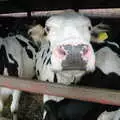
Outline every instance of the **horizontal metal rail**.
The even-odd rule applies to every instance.
[[[48,83],[39,81],[39,82],[37,81],[27,80],[23,78],[19,79],[14,77],[10,77],[0,76],[0,86],[8,87],[8,88],[21,90],[23,91],[37,93],[46,94],[55,96],[59,96],[67,98],[77,99],[79,100],[95,102],[105,104],[115,105],[120,106],[120,91],[118,90],[114,90],[102,89],[86,87],[77,87],[67,86],[59,84]]]
[[[97,17],[110,18],[120,18],[120,8],[107,8],[105,9],[87,9],[79,10],[79,14],[80,13],[87,16],[92,17]]]
[[[58,10],[44,11],[31,11],[30,14],[32,17],[36,17],[37,15],[37,17],[42,16],[50,16],[55,14],[59,14],[63,12],[70,11],[74,11],[71,9],[67,9],[65,10]],[[3,14],[5,13],[1,14],[0,13],[0,17],[27,17],[28,16],[28,12],[20,12],[16,13],[7,13]]]
[[[81,14],[91,17],[97,17],[112,18],[120,18],[120,8],[103,8],[105,9],[101,8],[103,9],[80,9],[78,10],[80,14]],[[50,16],[56,14],[57,14],[68,11],[74,11],[71,9],[68,9],[64,10],[58,10],[44,11],[31,11],[30,14],[32,17],[36,17],[37,15],[37,17],[42,16]],[[27,17],[28,15],[28,13],[26,12],[20,12],[16,13],[12,13],[0,14],[0,17]]]

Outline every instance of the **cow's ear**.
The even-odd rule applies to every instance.
[[[46,102],[43,107],[46,111],[51,112],[55,112],[57,108],[57,102],[52,100],[50,100]]]
[[[107,33],[109,30],[109,26],[101,23],[93,27],[92,31],[91,32],[91,41],[94,42],[98,43],[102,43],[106,40],[108,39],[108,33]]]
[[[47,114],[46,114],[45,118],[50,118],[49,119],[50,120],[58,120],[56,119],[57,115],[57,110],[58,112],[57,108],[58,110],[57,102],[52,100],[50,100],[46,102],[43,107],[43,110],[45,110]],[[47,120],[47,119],[46,119],[46,120]]]
[[[34,40],[36,42],[38,42],[44,39],[44,29],[39,23],[38,25],[32,26],[31,27],[28,31],[29,38],[30,37],[31,37],[33,41]]]

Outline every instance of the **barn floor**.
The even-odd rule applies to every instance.
[[[42,95],[36,94],[27,93],[23,92],[21,97],[20,100],[20,104],[18,114],[18,120],[41,120],[41,113],[42,99]],[[6,118],[5,120],[6,120],[7,120],[11,118],[10,109],[8,109],[10,105],[11,98],[10,97],[9,101],[5,102],[7,103],[5,106],[4,110],[2,114],[4,115],[2,116]],[[5,119],[4,118],[0,118],[0,120],[4,120]]]

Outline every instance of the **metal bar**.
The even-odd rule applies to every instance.
[[[79,13],[82,14],[92,17],[103,17],[107,18],[105,17],[110,18],[116,18],[120,17],[120,8],[108,8],[106,9],[81,9],[80,8]],[[68,9],[66,10],[60,10],[46,11],[33,11],[31,12],[31,16],[48,16],[56,14],[59,14],[63,12],[69,11],[73,11],[72,9]],[[19,13],[14,13],[0,14],[0,17],[27,17],[27,12],[23,12]]]
[[[81,14],[92,17],[98,17],[111,18],[120,18],[120,8],[107,8],[105,9],[80,9],[79,12]]]
[[[104,8],[100,9],[79,9],[79,13],[90,17],[97,17],[112,18],[120,18],[120,8],[107,8],[103,9]],[[58,10],[44,11],[32,11],[31,14],[32,17],[39,16],[50,16],[55,14],[59,14],[63,12],[70,11],[74,11],[71,9],[68,9],[64,10]],[[21,12],[17,13],[12,13],[0,14],[0,17],[27,17],[27,12]]]
[[[81,100],[94,102],[106,104],[115,105],[120,106],[120,91],[115,90],[101,89],[85,87],[74,87],[68,86],[57,84],[41,82],[36,81],[32,81],[24,79],[19,79],[14,77],[10,77],[0,76],[0,86],[2,86],[7,87],[12,89],[16,89],[29,92],[45,94],[51,95],[64,97],[69,98]]]
[[[37,17],[42,16],[50,16],[55,14],[59,14],[63,12],[70,11],[74,11],[71,9],[67,9],[65,10],[55,10],[51,11],[53,10],[49,11],[31,11],[31,15],[32,17],[36,17],[37,15]],[[27,17],[27,12],[20,12],[16,13],[10,13],[0,14],[0,17]]]

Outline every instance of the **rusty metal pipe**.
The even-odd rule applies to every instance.
[[[59,96],[69,98],[81,100],[85,101],[89,101],[98,103],[114,105],[120,106],[120,91],[118,90],[114,90],[102,89],[86,87],[75,87],[67,86],[59,84],[48,83],[39,81],[39,82],[37,81],[27,80],[23,78],[19,79],[14,77],[10,77],[0,76],[0,86],[8,87],[8,88],[21,90],[23,91],[37,93],[45,94]]]
[[[104,8],[100,9],[101,8],[97,9],[79,9],[79,13],[90,17],[97,17],[112,18],[120,18],[120,8],[108,8],[102,9]],[[63,12],[70,11],[74,11],[71,9],[67,9],[65,10],[58,10],[44,11],[31,11],[31,17],[47,16],[50,16],[55,14],[59,14]],[[0,14],[0,17],[27,17],[27,12],[21,12],[17,13],[12,13]]]
[[[97,17],[110,18],[120,18],[120,8],[107,8],[105,9],[81,9],[80,8],[79,13],[90,17]]]

